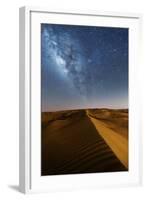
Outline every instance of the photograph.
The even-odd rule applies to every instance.
[[[128,103],[129,97],[128,72],[129,54],[128,47],[129,29],[120,27],[91,26],[64,24],[57,24],[41,23],[40,35],[41,39],[40,56],[41,54],[41,109],[40,107],[41,117],[41,176],[80,174],[91,173],[124,172],[129,170],[128,132],[129,116],[128,118],[129,108]]]

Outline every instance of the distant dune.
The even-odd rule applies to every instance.
[[[41,149],[42,161],[41,165],[42,171],[41,170],[42,175],[52,175],[67,174],[84,173],[107,172],[124,171],[128,170],[128,110],[126,109],[115,110],[109,109],[89,109],[85,110],[75,110],[52,112],[42,112],[42,128]]]

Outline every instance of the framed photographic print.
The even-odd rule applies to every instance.
[[[20,191],[25,193],[61,190],[96,188],[100,187],[138,185],[141,181],[141,129],[139,119],[139,98],[138,69],[140,66],[140,41],[141,16],[137,14],[129,14],[104,12],[62,11],[52,11],[45,9],[24,7],[20,9]]]

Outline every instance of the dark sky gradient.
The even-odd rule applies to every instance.
[[[41,91],[42,111],[48,111],[68,109],[104,107],[113,108],[128,108],[128,29],[124,28],[118,28],[86,26],[63,25],[45,24],[41,24]]]

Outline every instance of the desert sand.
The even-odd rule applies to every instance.
[[[125,111],[127,110],[113,110],[103,109],[105,110],[100,110],[98,114],[92,114],[92,111],[87,111],[87,114],[95,126],[99,133],[112,150],[119,159],[127,169],[128,167],[128,112]],[[99,115],[100,113],[100,117]]]
[[[41,159],[41,174],[44,175],[75,174],[82,173],[111,172],[122,171],[128,171],[128,110],[126,109],[112,110],[114,109],[87,109],[85,110],[73,110],[53,112],[43,112],[42,115],[41,153],[42,158]]]

